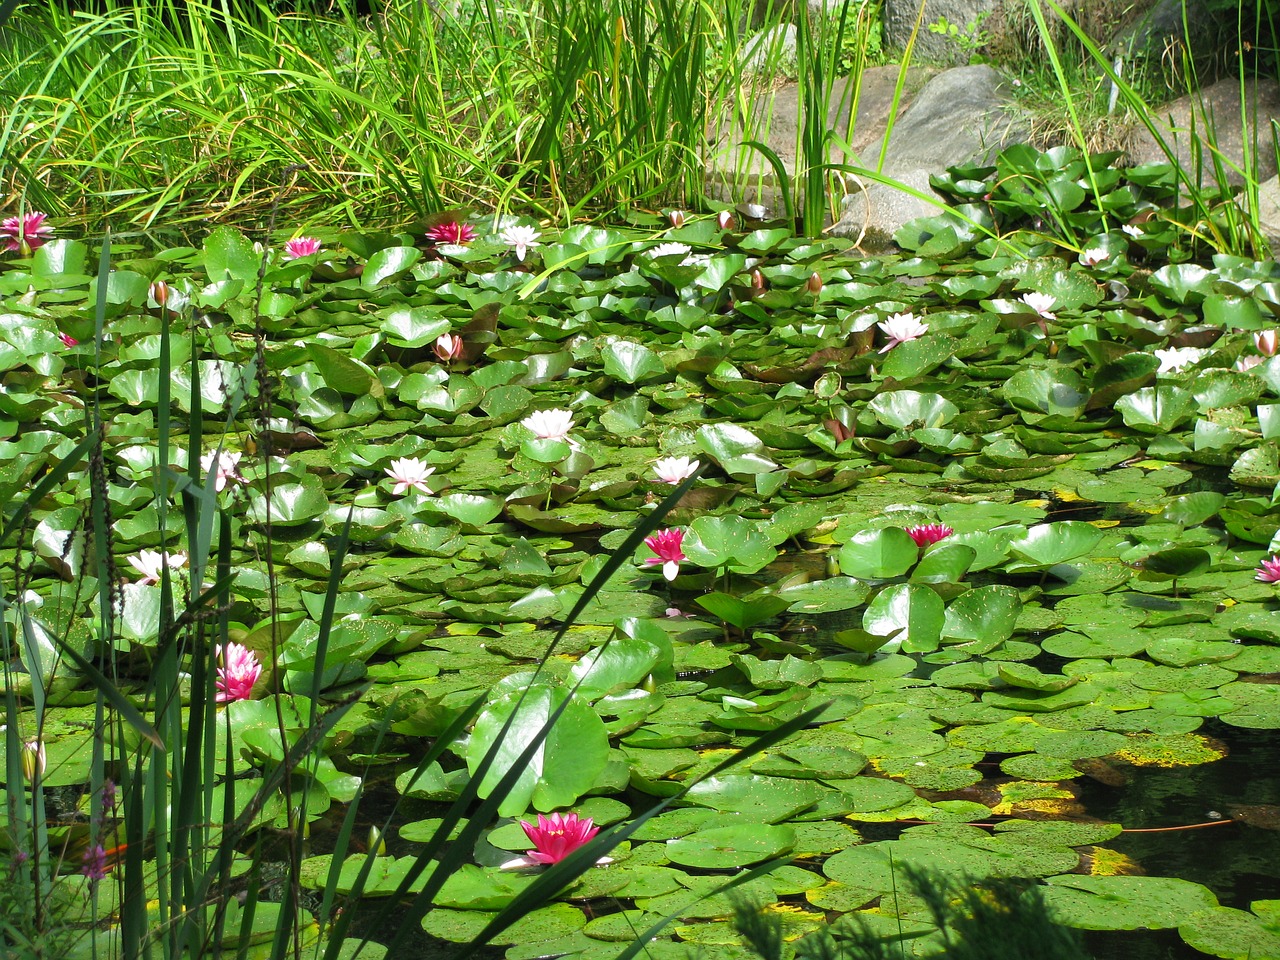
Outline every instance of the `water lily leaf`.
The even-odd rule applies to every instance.
[[[1147,644],[1146,651],[1150,657],[1160,663],[1176,667],[1184,667],[1201,664],[1217,663],[1230,660],[1238,655],[1243,648],[1238,644],[1222,641],[1206,641],[1189,638],[1165,637]]]
[[[869,411],[884,425],[900,430],[939,427],[946,424],[958,414],[958,408],[948,400],[936,394],[922,393],[910,390],[896,390],[877,395],[867,405]]]
[[[705,424],[697,430],[697,442],[700,449],[715,459],[726,472],[733,476],[754,475],[772,472],[778,465],[763,454],[765,447],[762,441],[749,430],[732,423]]]
[[[1078,678],[1073,676],[1053,675],[1045,674],[1030,665],[1021,663],[1000,663],[998,667],[998,674],[1003,681],[1010,686],[1036,691],[1053,692],[1064,690],[1078,682]]]
[[[405,276],[421,258],[422,252],[415,247],[401,246],[393,246],[378,250],[369,257],[360,279],[361,288],[367,291],[372,291],[385,282],[398,280]]]
[[[912,572],[910,580],[915,583],[959,583],[977,556],[977,551],[971,546],[957,542],[943,542],[926,551],[920,562]]]
[[[1213,286],[1215,279],[1214,273],[1198,265],[1190,263],[1168,264],[1155,271],[1150,277],[1148,281],[1153,289],[1174,302],[1181,305],[1199,303],[1214,292]]]
[[[541,944],[571,935],[586,926],[586,918],[582,911],[566,903],[551,903],[533,911],[492,937],[490,942],[501,945],[528,944]],[[427,912],[421,925],[428,934],[455,943],[471,943],[497,914],[493,912],[480,910],[461,910],[443,907],[438,907]]]
[[[576,663],[570,673],[570,677],[576,684],[577,695],[589,700],[595,700],[617,690],[635,688],[656,668],[663,657],[663,652],[658,646],[643,639],[623,635],[614,638],[608,644],[587,653]]]
[[[902,575],[914,565],[919,557],[919,548],[905,530],[899,527],[885,527],[878,530],[864,530],[856,532],[842,547],[839,554],[840,571],[846,576],[866,580],[886,579]]]
[[[722,812],[749,814],[754,820],[775,823],[788,819],[817,802],[824,792],[820,786],[806,781],[750,775],[723,775],[706,779],[694,785],[680,801],[681,805],[704,806]]]
[[[337,350],[314,341],[307,345],[308,352],[329,387],[344,395],[351,396],[370,395],[376,397],[383,395],[382,385],[375,372],[364,364]]]
[[[496,745],[496,756],[480,788],[480,796],[487,798],[538,732],[550,723],[552,714],[564,704],[564,708],[521,776],[498,808],[501,816],[516,816],[532,806],[541,812],[569,806],[594,785],[597,777],[603,772],[608,756],[608,737],[603,722],[585,701],[571,695],[566,688],[548,683],[534,683],[526,691],[514,690],[491,702],[478,717],[466,751],[467,766],[473,776],[483,756]],[[509,718],[515,718],[504,734],[503,727]]]
[[[1179,926],[1187,917],[1219,906],[1213,893],[1202,885],[1174,878],[1131,876],[1072,876],[1049,877],[1043,897],[1059,922],[1082,929],[1107,930],[1164,929]]]
[[[941,637],[955,641],[979,642],[983,647],[993,648],[1011,636],[1022,609],[1020,595],[1013,588],[1000,585],[987,585],[967,592],[958,597],[947,606]]]
[[[239,280],[246,284],[255,283],[263,260],[263,255],[255,251],[253,243],[239,231],[229,226],[219,226],[210,231],[203,244],[203,266],[210,281]]]
[[[1142,433],[1151,434],[1168,434],[1188,420],[1194,411],[1195,400],[1192,393],[1170,384],[1153,387],[1145,387],[1120,398],[1115,405],[1126,425]]]
[[[727,569],[749,575],[761,570],[776,558],[777,552],[757,525],[748,519],[738,516],[716,517],[703,516],[696,519],[690,526],[682,545],[683,551],[691,561],[709,569]]]
[[[1102,541],[1103,532],[1092,525],[1079,521],[1060,521],[1030,527],[1024,536],[1010,541],[1009,551],[1023,563],[1009,565],[1010,571],[1029,569],[1043,569],[1078,559],[1088,554]]]
[[[822,678],[822,669],[816,664],[789,655],[780,660],[762,660],[746,654],[733,654],[730,658],[733,663],[747,678],[751,686],[759,690],[781,690],[796,686],[809,687]]]
[[[840,576],[784,588],[777,595],[791,603],[789,608],[792,613],[813,614],[834,612],[860,606],[869,594],[870,588],[849,576]]]
[[[870,634],[898,638],[904,652],[926,652],[937,649],[945,615],[944,604],[935,592],[927,587],[911,584],[896,584],[883,589],[868,606],[863,618],[863,628]]]
[[[441,512],[463,524],[474,527],[484,526],[498,516],[503,511],[503,502],[497,498],[473,494],[455,493],[442,496],[431,501]]]
[[[259,490],[250,491],[249,515],[254,522],[264,525],[269,519],[272,524],[284,526],[295,526],[307,523],[323,515],[330,505],[322,483],[315,476],[306,475],[298,482],[280,483],[272,487],[270,498],[265,498]]]
[[[1209,491],[1198,491],[1174,498],[1166,504],[1161,514],[1161,518],[1190,527],[1199,526],[1217,513],[1226,502],[1226,497],[1220,493]]]
[[[1083,413],[1089,398],[1089,392],[1081,377],[1074,368],[1059,364],[1048,367],[1022,369],[1008,380],[1004,388],[1005,396],[1013,406],[1023,412],[1023,419],[1028,422],[1044,425],[1047,418],[1059,418],[1066,421],[1073,421]]]
[[[449,319],[441,316],[433,308],[423,307],[407,307],[395,309],[388,313],[382,322],[380,329],[387,334],[391,343],[412,348],[419,348],[435,341],[440,336],[451,331],[452,325]]]
[[[1217,907],[1196,913],[1179,925],[1179,934],[1186,943],[1205,954],[1230,960],[1260,960],[1265,957],[1280,956],[1280,924],[1276,923],[1274,917],[1262,916],[1227,907]]]
[[[741,598],[723,593],[717,592],[696,598],[696,602],[711,613],[741,630],[747,630],[757,624],[770,619],[785,610],[789,605],[786,600],[774,594],[765,594],[747,598]]]
[[[626,340],[613,340],[604,346],[601,352],[604,372],[609,376],[614,377],[628,384],[634,384],[665,376],[667,371],[662,361],[654,351],[644,345]]]
[[[694,832],[684,837],[666,841],[666,855],[671,862],[700,869],[723,869],[747,866],[788,852],[795,845],[795,831],[791,826],[749,823]]]

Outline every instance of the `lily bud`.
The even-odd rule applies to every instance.
[[[169,296],[169,289],[167,285],[164,281],[156,281],[150,285],[148,293],[151,299],[158,305],[163,308],[167,303]]]
[[[766,281],[761,271],[757,268],[752,270],[751,277],[753,291],[756,295],[761,294],[766,290]]]
[[[462,337],[446,333],[437,338],[433,347],[434,351],[441,361],[447,363],[457,359],[462,355],[464,346]]]
[[[730,212],[726,210],[722,210],[717,215],[717,222],[720,229],[725,230],[730,230],[734,228],[735,224],[734,218]]]
[[[683,211],[677,210],[673,210],[668,213],[668,218],[673,228],[679,228],[684,226],[685,222],[685,215]]]
[[[808,292],[816,296],[823,288],[824,284],[822,279],[818,273],[814,271],[807,280],[805,285]]]
[[[42,777],[46,769],[46,753],[44,744],[38,738],[24,742],[21,752],[21,764],[24,777],[29,782],[34,783],[38,777]]]
[[[1254,332],[1254,343],[1259,353],[1268,357],[1275,356],[1280,348],[1280,333],[1273,329]]]
[[[371,825],[369,829],[368,846],[369,852],[374,856],[385,856],[387,853],[387,847],[381,831],[377,826]]]

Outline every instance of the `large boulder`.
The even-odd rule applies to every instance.
[[[1246,81],[1243,88],[1238,80],[1227,79],[1153,110],[1156,128],[1194,182],[1213,183],[1215,178],[1213,159],[1214,149],[1222,157],[1230,184],[1239,186],[1248,177],[1258,183],[1277,173],[1270,123],[1273,118],[1280,119],[1280,84],[1268,79]],[[1149,130],[1144,125],[1134,131],[1128,157],[1133,164],[1165,161],[1169,158]],[[1249,154],[1249,164],[1245,162],[1246,146]],[[1193,151],[1193,139],[1200,141]]]
[[[1026,141],[1027,125],[1010,110],[1010,92],[999,72],[988,66],[958,67],[938,74],[924,87],[896,123],[890,135],[882,175],[908,188],[864,178],[862,188],[844,197],[841,219],[831,228],[832,234],[860,238],[864,249],[881,249],[891,244],[894,232],[908,220],[937,213],[941,205],[921,197],[935,198],[927,180],[931,173],[943,173],[948,167],[973,161],[990,162],[1007,144]]]

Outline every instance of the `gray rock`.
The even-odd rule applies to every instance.
[[[1272,258],[1280,255],[1280,176],[1273,176],[1259,186],[1258,203],[1258,219],[1262,234],[1270,245]]]
[[[797,68],[797,27],[788,23],[759,32],[744,44],[741,56],[741,68],[748,73],[761,73],[776,76],[795,75]]]
[[[987,66],[953,68],[938,75],[925,86],[898,120],[890,136],[883,175],[929,197],[935,196],[928,182],[929,173],[941,173],[948,167],[972,161],[989,162],[1005,145],[1026,140],[1026,126],[1008,109],[1009,93],[998,72]],[[841,219],[830,229],[834,235],[861,237],[864,250],[882,249],[891,243],[894,232],[911,218],[936,215],[942,208],[911,193],[884,183],[864,183],[865,190],[844,198]]]
[[[987,65],[956,67],[942,72],[929,81],[899,118],[890,136],[886,166],[895,169],[927,168],[942,171],[949,166],[974,160],[989,161],[1007,144],[1026,139],[1026,129],[1011,110],[1011,92],[999,71]]]
[[[1108,52],[1128,57],[1142,56],[1160,58],[1170,44],[1188,43],[1193,52],[1206,52],[1216,30],[1206,0],[1157,0],[1154,4],[1132,24],[1124,29],[1107,44]]]
[[[832,235],[852,237],[862,250],[870,252],[882,251],[892,247],[894,234],[904,223],[919,217],[935,216],[943,211],[942,206],[924,200],[895,186],[874,182],[864,183],[865,189],[846,195],[841,203],[841,218],[829,231]],[[899,183],[929,197],[936,197],[929,183],[930,170],[922,169],[894,172],[893,177]]]
[[[1233,185],[1245,183],[1245,176],[1230,167],[1245,169],[1244,157],[1247,144],[1251,159],[1250,179],[1262,182],[1277,172],[1269,122],[1273,118],[1280,118],[1280,84],[1268,79],[1245,82],[1243,109],[1239,80],[1221,80],[1199,92],[1152,110],[1158,130],[1169,146],[1175,150],[1178,161],[1190,174],[1193,182],[1213,183],[1215,175],[1209,143],[1213,143],[1224,158],[1228,181]],[[1128,154],[1131,163],[1165,162],[1168,158],[1145,125],[1134,129]],[[1192,148],[1192,126],[1201,143],[1202,167],[1197,171]]]
[[[947,65],[957,65],[967,63],[969,56],[963,45],[950,37],[930,31],[929,26],[936,23],[942,18],[959,29],[961,35],[973,39],[981,32],[983,21],[1001,7],[1001,0],[924,0],[924,12],[913,50],[913,59]],[[892,50],[903,50],[915,28],[920,11],[920,0],[884,0],[882,11],[885,48]]]

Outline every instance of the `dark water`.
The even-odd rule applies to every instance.
[[[1225,816],[1244,818],[1211,827],[1153,832],[1126,832],[1106,845],[1134,859],[1148,875],[1177,877],[1206,885],[1215,893],[1222,905],[1247,910],[1251,901],[1280,898],[1280,815],[1264,808],[1280,805],[1280,731],[1244,730],[1211,720],[1199,732],[1226,741],[1232,753],[1216,763],[1187,768],[1133,770],[1132,780],[1124,787],[1112,787],[1084,778],[1082,799],[1089,814],[1133,829],[1168,828],[1214,822]],[[1183,943],[1174,930],[1089,934],[1086,943],[1097,960],[1189,960],[1206,956]]]

